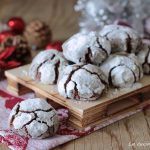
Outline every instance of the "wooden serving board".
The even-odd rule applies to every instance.
[[[24,94],[30,91],[34,91],[38,97],[42,97],[48,99],[52,105],[56,108],[56,107],[63,106],[69,109],[70,114],[69,123],[74,126],[78,128],[85,128],[85,127],[98,124],[102,122],[119,116],[136,110],[149,104],[150,104],[150,97],[148,93],[150,92],[150,77],[146,76],[141,80],[141,84],[138,84],[134,87],[126,89],[120,90],[115,89],[111,89],[100,98],[99,100],[86,102],[82,101],[78,101],[74,100],[66,99],[59,95],[56,85],[44,85],[32,80],[28,75],[28,71],[29,65],[27,65],[14,69],[6,71],[5,74],[7,78],[8,82],[8,88],[7,86],[8,91],[9,91],[15,95],[19,95]]]

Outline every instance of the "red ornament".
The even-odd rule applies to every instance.
[[[9,19],[7,23],[7,24],[14,33],[18,34],[22,34],[25,28],[25,23],[22,18],[16,17],[12,17],[14,18]]]
[[[5,39],[10,36],[13,36],[14,35],[12,31],[2,31],[4,32],[0,32],[0,43]]]
[[[51,49],[55,49],[59,51],[62,51],[62,42],[57,41],[57,42],[47,44],[46,49],[47,50]]]

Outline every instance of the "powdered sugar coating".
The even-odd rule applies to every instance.
[[[42,139],[40,138],[45,138],[51,136],[55,134],[58,128],[59,124],[58,117],[56,112],[52,106],[45,100],[39,98],[35,98],[33,99],[28,99],[16,104],[12,110],[9,117],[9,122],[10,128],[22,136],[28,137]]]
[[[39,81],[44,84],[56,84],[60,77],[61,77],[63,69],[68,65],[68,63],[63,56],[64,55],[60,52],[59,52],[56,50],[50,49],[52,50],[48,50],[40,52],[33,60],[29,70],[29,77],[30,75],[32,79],[35,80]]]
[[[84,101],[91,100],[95,100],[99,98],[103,92],[106,87],[106,85],[108,82],[105,76],[99,67],[90,64],[86,64],[78,63],[80,64],[76,64],[68,66],[65,69],[64,74],[62,78],[58,83],[58,90],[60,94],[61,95],[67,98],[69,98],[79,100],[86,100]]]
[[[137,54],[139,62],[142,64],[142,67],[145,74],[149,75],[150,73],[150,46],[149,46],[146,44],[144,44],[141,50],[140,52],[139,50],[138,56]]]
[[[139,47],[141,43],[141,40],[137,32],[131,28],[129,27],[118,25],[107,25],[100,31],[100,35],[105,37],[110,41],[112,49],[112,53],[117,52],[124,51],[130,53],[135,53],[139,51]]]
[[[127,87],[128,87],[138,81],[143,77],[143,72],[140,64],[137,60],[137,57],[133,54],[113,54],[115,55],[111,55],[100,67],[101,69],[107,77],[110,85],[114,87],[120,88]]]
[[[74,35],[65,42],[62,46],[63,50],[63,55],[64,53],[65,58],[75,63],[80,63],[80,62],[84,63],[88,63],[99,64],[103,62],[109,55],[111,51],[111,47],[110,43],[105,37],[97,36],[96,33],[92,32],[88,33],[90,34],[84,33],[78,33]]]

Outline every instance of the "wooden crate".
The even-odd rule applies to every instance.
[[[63,106],[69,109],[70,114],[69,123],[73,126],[77,127],[78,128],[85,128],[85,127],[98,124],[102,122],[119,116],[136,110],[149,104],[150,104],[150,98],[149,94],[150,90],[150,77],[148,76],[144,76],[144,77],[141,81],[141,86],[135,88],[127,89],[122,90],[110,89],[107,94],[104,94],[99,100],[87,102],[72,100],[63,98],[63,97],[58,94],[57,87],[56,85],[44,85],[32,80],[28,75],[28,71],[29,65],[27,65],[18,68],[6,71],[5,74],[7,78],[8,82],[8,88],[7,86],[8,91],[15,95],[19,95],[24,94],[31,91],[34,91],[38,97],[40,97],[48,99],[52,105],[56,108],[56,107]]]

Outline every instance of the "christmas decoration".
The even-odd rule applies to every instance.
[[[7,38],[8,37],[13,36],[15,34],[11,31],[4,31],[0,32],[0,43],[4,41],[3,40]]]
[[[31,46],[35,47],[36,48],[44,48],[46,45],[51,39],[51,32],[48,26],[49,25],[47,25],[43,22],[39,20],[35,20],[31,22],[30,22],[27,26],[25,30],[24,35]]]
[[[12,17],[14,18],[10,18],[7,23],[7,24],[14,33],[18,34],[22,34],[24,30],[25,26],[25,24],[22,18],[16,17]]]
[[[58,42],[48,43],[46,47],[47,50],[51,49],[55,49],[59,51],[62,51],[62,42],[56,41]]]
[[[99,31],[104,25],[112,24],[113,23],[117,21],[115,20],[121,20],[134,28],[142,35],[144,34],[144,27],[143,22],[149,15],[150,17],[150,1],[148,0],[143,0],[145,1],[139,0],[104,0],[106,1],[100,0],[78,0],[76,5],[75,6],[75,10],[79,12],[81,12],[81,16],[79,24],[81,31],[85,32],[93,30],[95,31]]]
[[[19,36],[12,36],[8,37],[5,39],[4,40],[0,45],[0,60],[5,63],[5,67],[4,66],[3,64],[4,69],[5,68],[9,68],[12,67],[25,64],[30,62],[31,58],[30,49],[27,43],[27,42],[24,37],[17,35]],[[10,62],[12,62],[13,60],[13,66],[9,66],[12,65]],[[15,65],[14,63],[15,61]]]

